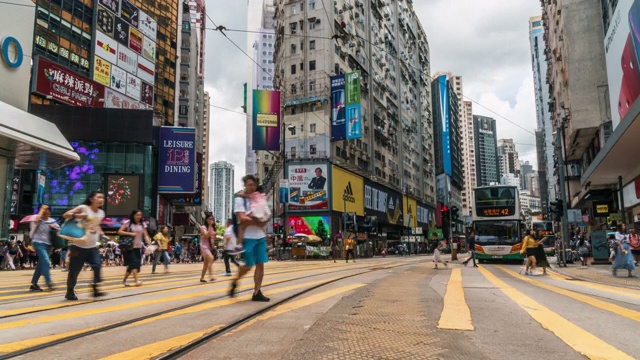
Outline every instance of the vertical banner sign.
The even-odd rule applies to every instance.
[[[441,75],[438,79],[439,83],[440,99],[440,116],[442,135],[443,160],[445,173],[452,177],[452,168],[451,153],[450,138],[449,115],[449,94],[448,83],[445,75]]]
[[[253,90],[253,110],[252,119],[253,125],[252,146],[252,150],[280,151],[280,92],[267,90]]]
[[[38,206],[44,203],[44,194],[45,190],[46,178],[45,174],[43,172],[39,172],[38,175],[38,181],[37,198],[37,202]]]
[[[345,78],[344,74],[331,77],[331,105],[332,109],[331,118],[331,141],[337,141],[346,139],[346,129],[345,125],[346,121],[345,98]]]
[[[158,181],[158,190],[162,193],[194,193],[196,190],[196,128],[168,127],[162,127],[160,133],[159,158]]]
[[[359,71],[349,73],[345,74],[346,82],[345,86],[346,90],[346,137],[348,140],[353,139],[357,139],[362,137],[362,130],[361,107],[360,79],[361,75]]]
[[[280,204],[284,204],[288,203],[289,199],[289,183],[287,179],[281,179],[279,185],[279,200]]]

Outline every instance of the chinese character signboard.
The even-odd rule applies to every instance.
[[[159,158],[158,181],[158,190],[162,193],[194,193],[196,190],[196,128],[168,127],[162,127],[160,131]]]
[[[111,63],[104,60],[97,56],[95,56],[94,59],[94,77],[93,75],[94,80],[101,84],[106,86],[110,86],[111,78]]]
[[[329,209],[328,202],[328,185],[327,181],[328,171],[328,166],[325,164],[291,164],[287,166],[287,170],[289,185],[289,209],[294,211],[325,210]]]
[[[49,96],[61,102],[74,106],[97,107],[103,107],[101,100],[105,95],[105,87],[98,83],[88,79],[65,68],[43,58],[38,57],[36,61],[35,73],[32,91],[44,96]]]
[[[276,151],[280,150],[280,92],[267,90],[253,90],[253,125],[252,150],[259,150]]]

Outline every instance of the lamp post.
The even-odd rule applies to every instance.
[[[282,162],[283,180],[287,180],[287,175],[286,162],[287,158],[286,153],[286,134],[285,129],[286,129],[293,134],[295,127],[294,125],[290,124],[286,127],[283,123],[282,130]],[[288,198],[284,205],[284,218],[283,223],[284,227],[283,232],[283,244],[288,241],[289,234],[288,207],[289,200]]]

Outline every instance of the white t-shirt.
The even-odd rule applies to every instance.
[[[96,212],[93,212],[89,206],[84,206],[84,211],[87,215],[87,218],[85,220],[85,230],[87,233],[87,242],[80,242],[72,243],[71,245],[81,248],[89,249],[97,247],[97,244],[100,239],[101,233],[101,229],[100,225],[105,216],[104,211],[100,209]]]
[[[237,243],[237,239],[235,234],[233,231],[233,226],[230,226],[225,229],[224,235],[225,237],[225,242],[228,235],[230,239],[228,243],[225,243],[224,248],[226,250],[234,250],[235,247]]]
[[[253,225],[246,227],[244,233],[244,239],[259,239],[266,238],[266,233],[264,228]],[[234,213],[243,212],[248,212],[251,207],[251,203],[250,199],[240,197],[236,197],[234,201]]]

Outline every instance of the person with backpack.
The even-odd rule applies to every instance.
[[[234,232],[237,236],[238,227],[236,224],[240,223],[244,227],[243,254],[244,265],[240,267],[237,278],[232,281],[229,291],[229,296],[234,297],[239,280],[251,270],[255,265],[254,282],[254,289],[251,301],[266,302],[271,300],[262,294],[261,287],[264,276],[264,264],[268,262],[266,231],[266,226],[269,220],[257,219],[247,214],[251,211],[251,194],[257,190],[258,186],[256,177],[252,175],[248,175],[243,178],[243,182],[245,187],[244,192],[247,196],[246,198],[236,197],[234,201]]]
[[[39,277],[44,276],[47,286],[48,291],[54,291],[54,286],[51,278],[50,269],[51,264],[50,257],[53,244],[51,243],[50,234],[52,229],[57,230],[60,228],[54,219],[50,217],[49,205],[41,205],[38,213],[32,220],[30,236],[32,240],[32,244],[37,254],[38,260],[31,282],[29,291],[43,291],[38,285]]]

